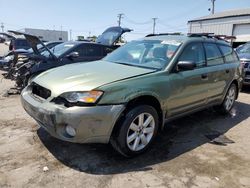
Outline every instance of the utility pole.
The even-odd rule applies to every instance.
[[[70,28],[70,41],[72,41],[72,30]]]
[[[119,13],[121,14],[118,14],[118,26],[121,26],[121,19],[122,19],[124,14],[123,13]]]
[[[212,10],[210,9],[208,9],[212,11],[211,12],[213,15],[215,11],[215,1],[217,0],[211,0],[212,6]]]
[[[2,32],[4,32],[4,24],[2,22],[1,25]]]
[[[152,18],[153,20],[153,34],[155,34],[156,21],[158,18]]]
[[[62,24],[60,28],[61,30],[60,32],[61,38],[62,41]]]

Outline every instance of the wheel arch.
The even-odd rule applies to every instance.
[[[120,122],[124,120],[125,119],[123,119],[126,113],[131,109],[136,106],[141,105],[148,105],[154,107],[158,115],[159,119],[159,128],[163,128],[164,122],[164,117],[160,102],[159,101],[155,96],[151,95],[143,95],[134,98],[130,100],[126,103],[126,106],[124,110],[121,114],[114,126],[112,131],[111,135],[114,135],[117,131],[119,128]]]

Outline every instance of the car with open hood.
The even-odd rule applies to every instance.
[[[98,60],[102,58],[120,46],[116,45],[116,44],[122,34],[132,31],[130,29],[118,27],[112,27],[105,30],[98,38],[96,42],[91,42],[71,41],[65,42],[54,47],[50,49],[37,37],[29,34],[15,31],[10,31],[17,35],[24,35],[27,40],[31,46],[33,50],[33,54],[27,58],[21,58],[20,63],[21,61],[22,66],[18,67],[15,74],[15,79],[19,88],[22,88],[26,86],[28,82],[28,80],[41,73],[49,69],[69,64],[80,62],[88,62]],[[42,45],[45,50],[41,52],[37,48],[38,45]]]
[[[10,67],[13,62],[15,65],[18,63],[18,60],[15,62],[12,61],[15,59],[15,56],[24,58],[25,57],[27,58],[33,55],[33,50],[34,49],[30,48],[26,50],[24,49],[19,49],[10,51],[5,55],[1,58],[0,59],[0,68],[4,70],[9,70]],[[44,43],[47,48],[50,49],[57,45],[63,43],[59,41],[52,41],[50,42],[46,42]],[[41,53],[46,50],[41,44],[38,44],[37,47],[38,51]],[[18,66],[26,62],[24,61],[21,62],[20,61]],[[27,60],[26,61],[27,63]]]
[[[114,148],[124,156],[133,156],[144,152],[151,144],[158,132],[160,132],[167,121],[212,106],[216,106],[218,110],[224,113],[230,112],[238,95],[241,85],[240,64],[239,60],[229,43],[210,36],[191,35],[187,36],[176,36],[163,35],[147,37],[143,39],[130,42],[114,51],[101,60],[90,63],[77,63],[49,70],[40,74],[22,91],[21,98],[23,107],[38,123],[42,127],[55,137],[67,141],[79,143],[111,143]]]

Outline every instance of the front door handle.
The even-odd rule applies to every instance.
[[[202,74],[201,77],[203,79],[207,79],[208,77],[208,75],[206,74]]]

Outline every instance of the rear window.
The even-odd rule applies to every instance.
[[[29,46],[28,42],[25,40],[15,40],[15,45],[18,46]]]
[[[237,56],[233,50],[230,46],[219,45],[219,47],[223,55],[226,62],[227,63],[233,63],[238,61],[238,60]]]

